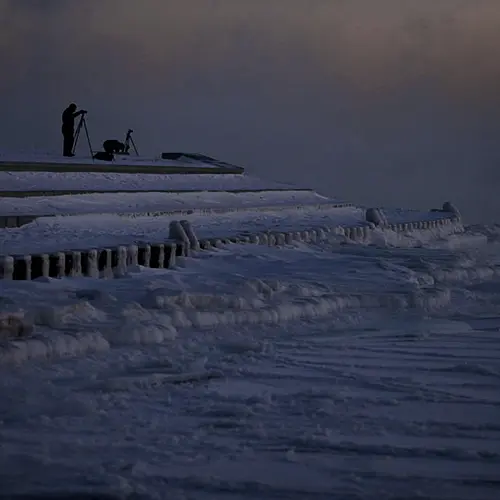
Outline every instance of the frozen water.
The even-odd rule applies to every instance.
[[[166,271],[135,268],[119,280],[69,279],[0,283],[0,312],[13,313],[35,327],[30,338],[3,340],[0,349],[0,481],[3,495],[109,494],[116,498],[249,499],[414,498],[459,500],[498,498],[500,458],[500,226],[474,227],[459,235],[379,235],[375,241],[347,245],[333,237],[315,244],[297,243],[280,248],[235,244],[184,260],[178,268]]]

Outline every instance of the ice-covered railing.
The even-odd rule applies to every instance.
[[[366,211],[366,220],[368,223],[378,227],[386,227],[390,226],[387,218],[383,210],[378,208],[368,208]],[[431,213],[445,214],[450,215],[457,219],[461,219],[461,215],[458,209],[451,202],[447,201],[443,205],[441,209],[432,209]],[[408,221],[402,224],[408,224]]]
[[[195,252],[225,245],[229,243],[258,244],[276,246],[290,244],[295,241],[314,242],[324,240],[331,233],[349,240],[362,242],[368,240],[374,231],[386,230],[398,233],[409,233],[415,231],[428,231],[444,228],[450,233],[461,232],[463,228],[459,211],[447,201],[440,210],[434,210],[433,216],[426,219],[403,222],[389,222],[381,209],[367,208],[364,222],[351,225],[339,225],[332,227],[313,227],[308,230],[296,231],[267,231],[228,237],[198,239],[189,221],[170,221],[168,241],[159,243],[124,245],[113,248],[106,248],[23,255],[0,255],[0,278],[10,280],[30,280],[40,278],[55,278],[85,276],[95,278],[122,275],[131,266],[141,266],[155,268],[171,268],[175,266],[177,258],[188,256]]]

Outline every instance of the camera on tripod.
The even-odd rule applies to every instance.
[[[93,158],[93,155],[91,143],[87,127],[85,116],[87,114],[87,110],[80,110],[80,120],[77,127],[74,137],[72,152],[73,156],[75,152],[82,127],[83,127],[85,132],[88,144],[91,157]]]
[[[125,143],[125,154],[129,154],[130,146],[131,145],[132,145],[137,156],[139,156],[139,154],[136,146],[131,134],[133,133],[133,129],[128,129],[126,136]]]
[[[128,128],[124,143],[115,139],[108,139],[103,142],[103,147],[104,151],[93,152],[87,126],[85,116],[87,114],[87,110],[80,110],[80,120],[75,132],[72,153],[74,154],[79,140],[81,129],[83,128],[85,132],[90,153],[92,160],[97,159],[107,161],[114,161],[114,154],[119,154],[128,155],[131,146],[138,157],[139,153],[133,138],[133,129]]]
[[[99,151],[94,154],[94,159],[105,161],[113,161],[116,154],[117,155],[129,155],[129,151],[131,146],[133,147],[136,155],[139,156],[138,150],[132,137],[133,129],[128,129],[124,143],[115,139],[109,139],[104,141],[102,145],[104,151]]]

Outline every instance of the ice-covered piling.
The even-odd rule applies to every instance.
[[[188,236],[183,226],[180,221],[174,220],[169,223],[169,239],[174,241],[184,246],[187,251],[187,255],[191,246]]]
[[[86,264],[85,275],[92,278],[99,278],[98,256],[98,252],[95,248],[86,253],[85,258],[86,256]]]
[[[77,277],[82,275],[82,273],[81,252],[77,251],[72,251],[74,252],[70,252],[69,266],[69,276],[73,277]]]
[[[127,249],[127,266],[136,266],[139,264],[138,259],[139,250],[137,245],[129,245]]]
[[[197,237],[189,221],[185,220],[180,220],[180,224],[184,231],[187,237],[187,239],[191,249],[195,251],[199,251],[200,249],[200,245]]]
[[[8,280],[12,280],[14,276],[14,258],[10,256],[4,256],[0,258],[0,278]]]
[[[151,259],[151,245],[147,244],[148,245],[139,246],[138,249],[138,257],[139,265],[141,265],[145,267],[150,267]]]
[[[59,252],[49,256],[49,271],[48,276],[54,276],[57,278],[61,278],[65,276],[66,272],[66,257],[64,252]]]

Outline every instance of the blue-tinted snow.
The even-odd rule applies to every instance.
[[[234,245],[184,261],[185,267],[167,271],[136,269],[120,280],[71,279],[1,284],[1,310],[17,312],[36,325],[33,339],[2,344],[0,372],[0,482],[3,494],[74,494],[82,491],[111,495],[115,498],[230,499],[372,499],[376,498],[495,499],[499,496],[500,440],[500,227],[471,227],[462,235],[424,242],[408,236],[395,242],[381,239],[374,245],[342,245],[336,240],[281,249]]]

